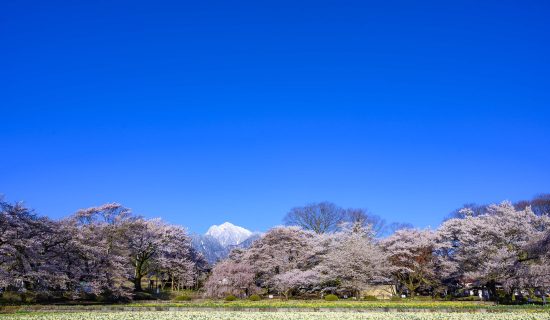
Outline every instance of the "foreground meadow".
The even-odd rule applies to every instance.
[[[120,312],[116,313],[92,312],[57,313],[40,313],[0,315],[0,319],[21,320],[86,320],[90,319],[99,320],[140,320],[144,319],[167,320],[468,320],[550,320],[550,313],[526,313],[522,312],[514,313],[461,313],[417,312],[402,313],[392,312],[234,312],[214,311],[170,312],[160,311],[158,312]]]
[[[495,310],[522,309],[545,310],[550,310],[550,305],[544,306],[531,304],[521,305],[499,305],[492,302],[468,301],[448,301],[421,299],[403,299],[396,301],[385,300],[367,301],[344,300],[332,301],[321,300],[317,299],[313,300],[286,300],[273,299],[260,301],[238,300],[234,301],[212,300],[176,301],[165,302],[153,301],[134,302],[126,305],[137,307],[162,306],[205,308],[301,308],[309,309],[314,308],[339,309],[394,309],[398,310],[407,309],[472,310],[484,309]]]
[[[468,301],[404,300],[396,301],[381,300],[375,301],[362,301],[344,300],[336,301],[314,300],[283,300],[273,299],[257,301],[241,300],[234,301],[210,300],[176,301],[142,301],[123,304],[60,304],[56,305],[44,304],[0,305],[0,313],[29,313],[52,312],[60,313],[91,312],[137,312],[160,311],[225,311],[245,311],[249,312],[260,311],[283,311],[308,312],[317,311],[346,312],[350,311],[367,312],[407,312],[424,311],[445,313],[446,312],[499,312],[503,313],[532,312],[550,314],[550,305],[543,306],[534,304],[524,305],[501,305],[490,302]]]

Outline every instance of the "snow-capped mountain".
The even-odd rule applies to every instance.
[[[236,226],[228,222],[226,222],[220,225],[214,225],[210,227],[206,233],[206,235],[210,236],[218,240],[222,246],[226,247],[228,246],[237,245],[241,243],[250,237],[253,233],[247,229],[237,226]]]
[[[207,261],[212,264],[227,257],[231,250],[238,248],[242,248],[245,249],[250,247],[254,241],[261,237],[261,233],[253,232],[244,228],[226,222],[220,225],[214,225],[209,228],[205,235],[195,234],[191,235],[193,247],[199,252],[203,254]]]
[[[210,236],[206,235],[196,234],[191,235],[192,242],[192,246],[205,257],[209,264],[213,264],[218,261],[224,259],[230,252],[229,248],[224,247],[220,244],[218,240]]]

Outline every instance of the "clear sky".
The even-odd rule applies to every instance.
[[[354,1],[18,1],[6,0],[0,6],[0,191],[10,201],[23,200],[40,213],[57,219],[81,208],[116,201],[143,215],[185,225],[195,232],[204,232],[209,225],[229,221],[253,230],[264,230],[279,223],[290,207],[326,200],[348,207],[365,207],[391,221],[410,222],[418,226],[437,226],[444,216],[467,201],[481,203],[523,199],[550,190],[550,6],[548,1]]]

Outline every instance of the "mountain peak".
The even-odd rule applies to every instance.
[[[225,222],[220,225],[214,225],[210,227],[206,233],[206,235],[210,236],[218,240],[222,246],[238,245],[239,244],[250,237],[253,233],[251,231],[239,226],[237,226],[229,222]]]
[[[218,226],[221,227],[236,227],[235,225],[231,223],[226,221],[227,222],[225,222]]]

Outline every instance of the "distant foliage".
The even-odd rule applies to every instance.
[[[523,210],[529,206],[535,215],[541,216],[546,215],[546,216],[550,215],[550,194],[540,194],[529,200],[519,201],[513,205],[519,210]]]
[[[346,209],[340,207],[330,202],[320,202],[311,204],[301,207],[292,208],[286,215],[284,219],[285,224],[289,226],[298,226],[305,230],[308,230],[318,234],[334,232],[342,230],[347,225],[359,225],[362,227],[369,227],[377,236],[381,236],[387,232],[390,228],[382,218],[369,212],[365,209],[352,208]]]
[[[329,202],[313,203],[303,207],[296,207],[291,209],[287,214],[285,218],[285,223],[288,225],[293,225],[298,226],[306,230],[310,230],[319,234],[335,231],[345,218],[345,210]]]

